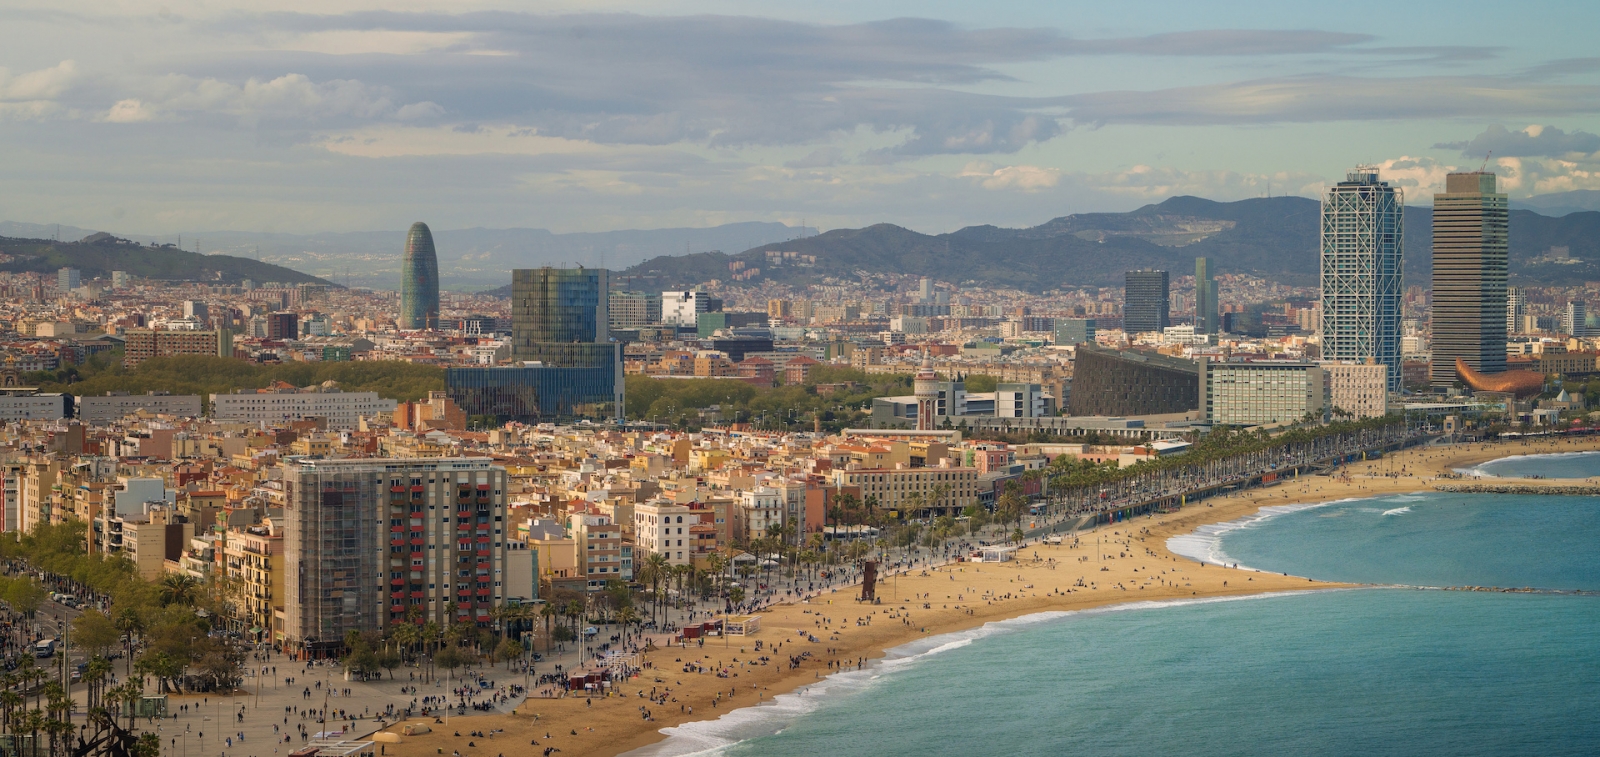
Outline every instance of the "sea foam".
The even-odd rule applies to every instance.
[[[1252,527],[1277,516],[1342,503],[1358,501],[1363,498],[1347,498],[1320,502],[1265,506],[1255,513],[1235,520],[1201,526],[1191,533],[1170,537],[1166,543],[1167,549],[1177,555],[1199,561],[1218,565],[1231,566],[1237,564],[1222,549],[1222,537],[1229,532]],[[1240,565],[1240,569],[1257,570]]]

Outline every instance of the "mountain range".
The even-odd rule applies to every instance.
[[[259,283],[329,283],[317,277],[288,268],[254,260],[224,255],[203,255],[166,246],[153,246],[118,238],[106,233],[95,233],[76,241],[59,242],[49,239],[16,238],[0,236],[0,271],[54,273],[63,267],[78,268],[84,281],[96,278],[110,279],[113,271],[124,271],[135,277],[172,281],[192,281],[236,285],[247,278]]]
[[[760,269],[750,280],[801,285],[856,277],[858,272],[917,275],[972,285],[997,285],[1039,292],[1063,287],[1120,285],[1125,271],[1153,267],[1181,276],[1192,271],[1194,258],[1206,256],[1217,273],[1247,273],[1291,284],[1314,285],[1318,279],[1319,202],[1292,196],[1221,202],[1181,195],[1125,213],[1091,213],[1063,216],[1027,229],[969,226],[947,234],[927,235],[890,224],[838,230],[731,254],[717,253],[657,257],[621,272],[641,289],[675,289],[717,279],[728,281],[735,270]],[[1510,266],[1513,283],[1552,284],[1600,279],[1600,212],[1583,211],[1552,217],[1521,208],[1510,211]],[[1431,207],[1407,206],[1404,215],[1405,272],[1408,283],[1427,286],[1431,276]],[[815,264],[802,266],[791,263],[798,256],[814,256]]]
[[[621,269],[653,257],[710,250],[742,250],[815,232],[774,222],[743,222],[703,228],[678,228],[580,233],[558,233],[536,228],[486,229],[432,229],[443,287],[454,289],[485,289],[509,282],[511,269],[553,265],[580,265]],[[175,244],[184,249],[251,259],[288,267],[341,284],[398,290],[400,266],[407,229],[394,230],[314,234],[211,231],[161,237],[119,234],[130,240],[147,244]],[[80,239],[96,231],[67,226],[0,222],[0,237]]]

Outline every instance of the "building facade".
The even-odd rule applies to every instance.
[[[1157,270],[1126,271],[1125,278],[1124,329],[1128,335],[1150,332],[1159,332],[1170,325],[1170,293],[1168,272]]]
[[[1376,363],[1368,364],[1338,363],[1329,362],[1321,364],[1328,383],[1328,405],[1330,413],[1342,410],[1348,418],[1359,419],[1381,417],[1387,413],[1389,391],[1388,366]]]
[[[628,291],[616,291],[609,294],[609,326],[613,329],[630,329],[662,323],[662,298],[659,293]]]
[[[1205,418],[1215,425],[1240,426],[1245,427],[1302,422],[1308,415],[1319,422],[1324,417],[1327,390],[1322,367],[1314,364],[1280,361],[1225,363],[1203,362],[1199,365],[1204,393],[1203,409]]]
[[[124,365],[129,368],[134,368],[150,358],[183,355],[202,355],[231,357],[233,353],[231,333],[227,329],[201,330],[132,329],[125,332],[125,350]]]
[[[1387,367],[1391,391],[1401,390],[1401,307],[1403,292],[1403,192],[1379,180],[1376,168],[1361,167],[1347,173],[1347,180],[1330,187],[1323,198],[1320,228],[1321,329],[1323,357],[1331,361],[1366,361],[1370,358]]]
[[[282,423],[316,417],[325,418],[330,429],[356,428],[362,418],[377,415],[392,416],[397,404],[395,400],[380,397],[374,392],[356,392],[287,389],[283,390],[242,390],[236,393],[211,395],[213,419],[259,423]]]
[[[401,306],[397,324],[401,330],[433,330],[439,328],[439,286],[437,255],[429,227],[424,222],[416,222],[410,228],[407,235],[402,263],[401,280]]]
[[[299,460],[285,465],[284,542],[286,561],[284,580],[284,642],[319,657],[338,652],[347,631],[378,631],[400,622],[491,623],[493,608],[504,600],[506,470],[482,458]]]
[[[150,393],[139,395],[113,392],[103,396],[84,396],[76,398],[76,416],[88,424],[107,424],[139,411],[182,417],[200,417],[203,413],[203,399],[198,395],[177,395]]]
[[[661,322],[667,325],[682,327],[697,327],[700,314],[716,309],[711,306],[713,298],[706,292],[698,291],[670,291],[661,293]]]
[[[1433,263],[1432,356],[1429,382],[1436,387],[1448,387],[1457,382],[1456,358],[1480,373],[1493,374],[1506,371],[1506,315],[1509,206],[1507,195],[1496,192],[1496,177],[1492,172],[1448,173],[1445,193],[1434,194],[1433,225]]]
[[[1094,344],[1096,337],[1096,320],[1084,318],[1056,318],[1054,324],[1054,343],[1058,345],[1074,345],[1086,343]]]
[[[1072,388],[1068,399],[1069,415],[1119,417],[1187,412],[1199,408],[1201,388],[1198,365],[1192,361],[1147,352],[1111,350],[1084,344],[1077,349]]]
[[[901,512],[914,517],[956,515],[978,502],[978,479],[980,471],[975,467],[926,467],[914,468],[839,470],[832,472],[832,482],[835,487],[858,487],[862,498],[875,497],[880,509]]]

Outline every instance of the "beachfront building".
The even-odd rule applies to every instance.
[[[1340,363],[1324,362],[1322,366],[1328,385],[1328,404],[1330,412],[1341,410],[1348,414],[1348,418],[1357,419],[1381,417],[1388,412],[1388,366],[1378,363]]]
[[[978,467],[941,466],[937,467],[837,470],[832,472],[832,485],[837,488],[850,487],[859,489],[862,498],[875,497],[879,508],[888,511],[900,511],[913,517],[955,515],[978,502]]]
[[[1326,389],[1323,368],[1315,364],[1284,361],[1217,363],[1202,361],[1199,365],[1203,392],[1202,411],[1211,424],[1244,427],[1295,423],[1310,418],[1322,420],[1326,406]]]

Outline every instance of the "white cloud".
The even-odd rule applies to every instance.
[[[1380,180],[1408,190],[1408,203],[1431,202],[1431,194],[1443,191],[1446,174],[1459,170],[1457,166],[1445,164],[1432,158],[1404,156],[1376,163]]]
[[[75,61],[65,60],[53,67],[13,75],[9,69],[0,66],[0,120],[10,121],[35,120],[58,114],[63,110],[59,100],[75,82],[79,78]]]
[[[992,163],[978,161],[967,164],[957,176],[975,178],[980,187],[991,190],[1003,190],[1038,191],[1059,185],[1062,173],[1059,169],[1027,165],[1015,165],[996,168]]]
[[[124,99],[114,104],[103,116],[103,120],[114,123],[130,123],[148,121],[153,119],[155,115],[152,111],[144,107],[141,101],[137,99]]]

